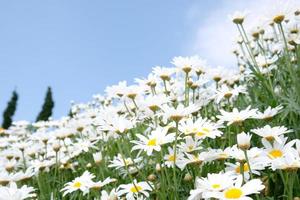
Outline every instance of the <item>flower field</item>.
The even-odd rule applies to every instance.
[[[8,130],[0,129],[0,185],[0,200],[16,200],[29,199],[50,200],[85,200],[150,199],[161,200],[168,199],[172,200],[187,199],[191,200],[208,199],[239,200],[260,199],[270,200],[283,199],[300,199],[300,193],[300,85],[300,10],[294,9],[288,13],[278,12],[269,17],[265,26],[249,30],[243,25],[247,18],[247,13],[237,12],[230,16],[240,36],[236,45],[237,68],[210,67],[206,62],[197,56],[185,57],[173,57],[170,67],[155,66],[146,78],[136,78],[133,86],[124,81],[106,88],[104,95],[94,95],[92,101],[85,104],[73,104],[70,115],[57,120],[41,121],[34,123],[16,120]]]

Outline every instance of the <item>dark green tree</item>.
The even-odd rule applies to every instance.
[[[2,128],[6,129],[10,127],[12,123],[12,118],[16,110],[18,98],[18,95],[16,91],[14,90],[12,94],[12,96],[9,102],[8,103],[6,108],[3,114],[3,117]]]
[[[72,110],[73,109],[70,109],[68,115],[70,118],[73,118],[74,113],[73,115]]]
[[[54,102],[52,98],[52,94],[51,87],[48,87],[46,95],[43,106],[42,105],[42,109],[37,117],[36,121],[45,121],[49,119],[50,116],[51,118],[53,108],[54,106]]]

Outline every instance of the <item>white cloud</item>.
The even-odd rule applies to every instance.
[[[191,26],[191,32],[195,33],[190,38],[192,39],[187,42],[187,46],[185,47],[189,54],[198,54],[209,61],[207,62],[213,65],[222,65],[230,67],[236,66],[236,61],[234,55],[231,53],[234,46],[234,40],[238,34],[236,27],[228,18],[228,15],[237,10],[246,10],[250,13],[246,20],[246,26],[251,27],[252,24],[262,23],[260,16],[267,14],[281,6],[283,2],[290,5],[299,5],[300,0],[292,0],[287,3],[287,1],[277,0],[241,0],[237,1],[233,0],[223,0],[208,10],[206,16],[202,14],[196,13],[201,11],[205,5],[204,1],[199,1],[190,8],[187,13],[187,18],[188,22]]]

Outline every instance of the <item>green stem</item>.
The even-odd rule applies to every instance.
[[[249,170],[251,180],[252,178],[253,180],[253,175],[250,164],[247,153],[247,150],[243,150],[245,155],[246,160]]]
[[[176,123],[176,129],[175,142],[173,146],[174,158],[173,175],[173,179],[175,191],[174,189],[175,194],[177,191],[177,184],[176,169],[176,163],[177,157],[176,159],[177,153],[177,147],[178,131],[178,126],[179,122],[177,120]]]
[[[242,161],[240,161],[240,174],[242,174],[243,184],[245,182],[244,171],[244,162]]]
[[[187,101],[189,101],[188,96],[188,83],[187,85],[188,79],[188,73],[186,73],[185,80],[185,106],[188,106],[189,102]]]

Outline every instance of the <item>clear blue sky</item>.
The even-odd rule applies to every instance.
[[[93,0],[14,0],[0,2],[0,112],[2,121],[2,113],[11,95],[12,90],[16,88],[19,95],[19,100],[15,120],[34,120],[41,108],[47,86],[52,86],[55,103],[54,119],[67,114],[70,106],[70,100],[77,102],[88,102],[94,93],[102,93],[105,87],[123,80],[131,82],[136,77],[146,76],[154,65],[169,65],[171,57],[181,55],[192,55],[187,50],[186,42],[192,37],[193,25],[189,18],[197,16],[199,24],[210,11],[218,8],[224,2],[217,0],[198,1],[172,0],[111,0],[107,1]],[[191,8],[197,3],[196,11]]]

